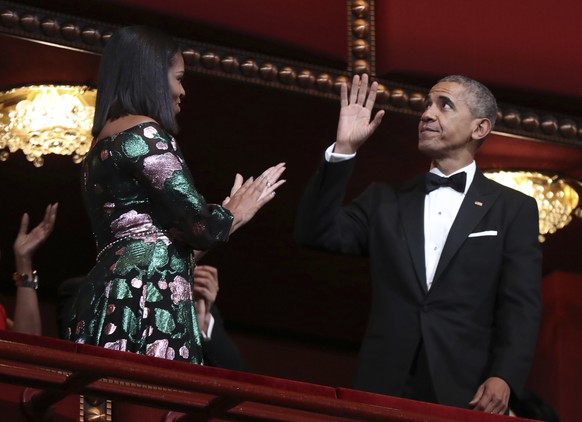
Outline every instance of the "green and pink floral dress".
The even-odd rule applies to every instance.
[[[233,218],[229,211],[218,205],[207,204],[204,198],[196,191],[191,174],[172,135],[154,122],[145,122],[113,136],[99,140],[92,148],[84,162],[82,186],[85,204],[89,215],[98,251],[96,263],[81,287],[72,310],[73,317],[68,330],[69,338],[76,342],[102,346],[107,348],[202,364],[201,339],[195,314],[193,295],[193,273],[191,254],[193,250],[207,250],[227,241]]]

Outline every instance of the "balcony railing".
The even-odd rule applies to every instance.
[[[16,422],[34,420],[63,421],[82,420],[138,422],[157,421],[347,421],[405,421],[410,422],[433,421],[500,421],[499,417],[472,411],[396,398],[342,388],[337,388],[173,361],[68,342],[52,338],[31,336],[8,332],[0,333],[0,419]],[[88,398],[103,398],[107,408],[100,414],[90,405]]]

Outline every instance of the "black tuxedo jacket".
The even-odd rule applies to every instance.
[[[397,186],[374,183],[349,205],[341,207],[355,159],[338,163],[323,163],[307,187],[299,206],[296,224],[296,239],[300,244],[327,251],[368,256],[373,280],[373,296],[369,322],[360,353],[354,388],[397,396],[401,395],[418,345],[424,342],[431,377],[439,403],[466,408],[480,384],[490,376],[502,377],[510,386],[514,395],[523,389],[533,356],[541,311],[541,251],[538,239],[538,210],[533,198],[493,182],[477,171],[449,233],[430,290],[426,287],[424,247],[424,176]]]

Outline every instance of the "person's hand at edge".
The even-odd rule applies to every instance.
[[[207,333],[210,321],[211,315],[210,311],[216,299],[219,290],[218,275],[218,271],[215,267],[204,265],[195,266],[194,273],[194,294],[196,313],[200,332]]]
[[[57,215],[58,203],[47,205],[43,220],[28,233],[30,219],[27,213],[22,216],[20,228],[13,246],[15,257],[16,271],[20,277],[26,277],[30,280],[33,280],[35,276],[32,264],[32,257],[41,244],[42,245],[53,231]],[[19,286],[17,289],[14,318],[11,325],[13,331],[36,335],[41,335],[42,328],[38,298],[35,288],[28,286]]]
[[[58,203],[47,205],[43,220],[29,232],[27,233],[30,219],[27,212],[22,216],[20,228],[13,246],[16,262],[17,272],[32,276],[32,257],[40,245],[45,242],[53,230],[57,215]]]

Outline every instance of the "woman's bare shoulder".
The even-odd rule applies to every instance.
[[[129,115],[118,118],[112,121],[107,121],[100,134],[96,139],[98,141],[105,138],[111,137],[118,134],[126,131],[132,128],[141,124],[150,122],[156,124],[158,123],[155,120],[148,116],[138,115]]]

